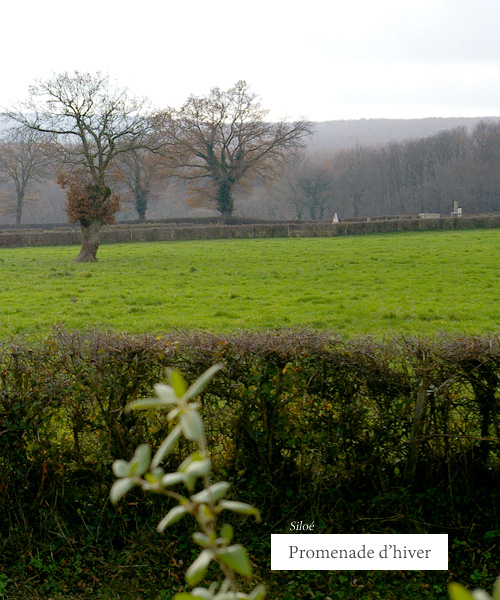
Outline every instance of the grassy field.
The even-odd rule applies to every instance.
[[[468,230],[464,231],[429,232],[332,238],[229,240],[144,243],[102,246],[99,251],[99,263],[87,264],[73,263],[77,247],[43,247],[0,250],[0,334],[47,332],[54,324],[63,324],[69,328],[86,328],[96,325],[133,333],[149,332],[157,335],[169,329],[184,328],[226,332],[240,328],[249,329],[300,326],[336,330],[348,337],[367,334],[380,337],[396,333],[430,335],[439,332],[483,334],[500,331],[500,230]]]

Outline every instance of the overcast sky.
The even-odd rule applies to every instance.
[[[241,79],[246,80],[273,118],[297,118],[303,116],[315,121],[368,118],[407,118],[500,115],[500,4],[499,0],[253,0],[75,0],[19,0],[2,7],[0,108],[25,99],[30,83],[63,71],[103,71],[136,95],[149,97],[154,105],[179,107],[190,94],[203,95],[216,85],[225,89]]]

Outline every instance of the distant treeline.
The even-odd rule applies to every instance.
[[[450,215],[456,201],[465,214],[490,213],[500,211],[500,121],[486,120],[480,122],[471,130],[461,126],[422,138],[388,142],[380,146],[357,145],[330,155],[321,155],[296,162],[282,178],[281,197],[294,205],[297,218],[320,219],[337,212],[341,218],[390,214],[416,214],[428,212]]]
[[[335,211],[342,220],[358,217],[373,217],[385,215],[417,215],[423,211],[451,215],[456,200],[466,215],[500,212],[500,120],[495,118],[484,119],[443,119],[338,121],[314,124],[315,134],[308,140],[306,149],[297,155],[272,183],[261,185],[258,180],[249,180],[243,190],[235,190],[235,217],[240,222],[246,220],[332,220]],[[173,178],[162,179],[152,175],[146,218],[158,221],[170,217],[178,223],[184,219],[201,218],[217,221],[217,212],[188,206],[189,194],[188,185]],[[64,192],[48,177],[40,180],[30,180],[33,187],[24,202],[23,223],[66,222]],[[122,208],[116,219],[137,218],[132,198],[126,189],[118,189]],[[8,223],[10,192],[4,182],[0,187],[0,223]],[[5,147],[5,155],[12,153],[12,148]]]
[[[470,132],[482,121],[496,121],[498,117],[436,117],[409,119],[384,119],[380,118],[347,120],[336,120],[314,123],[314,135],[307,142],[307,149],[314,153],[331,153],[339,150],[350,149],[360,144],[370,146],[380,146],[391,141],[402,141],[432,136],[446,130],[464,127]]]

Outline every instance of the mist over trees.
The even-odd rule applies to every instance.
[[[34,202],[36,198],[36,184],[47,181],[53,174],[51,170],[53,158],[48,150],[46,143],[31,129],[20,126],[9,129],[0,145],[0,182],[6,184],[0,195],[0,214],[14,215],[16,224],[20,224],[27,204]]]
[[[319,153],[309,155],[307,162],[316,166],[308,172],[302,167],[303,161],[298,157],[282,175],[275,187],[267,192],[268,217],[280,212],[282,218],[311,219],[331,218],[335,212],[342,218],[394,215],[415,215],[425,212],[452,214],[455,200],[466,214],[500,212],[500,121],[479,121],[471,132],[462,126],[440,132],[430,136],[400,141],[391,141],[379,146],[358,145],[326,155]],[[304,195],[301,202],[297,201],[297,190],[313,186],[317,176],[314,172],[321,172],[327,197],[306,202]],[[257,203],[263,210],[262,201],[257,192]]]
[[[482,121],[496,121],[497,117],[428,117],[430,118],[407,119],[399,119],[377,118],[350,120],[337,120],[315,123],[315,135],[308,140],[307,149],[314,154],[332,154],[340,150],[355,148],[357,145],[370,146],[381,146],[391,141],[399,142],[432,136],[446,130],[465,127],[469,133]]]
[[[190,96],[180,109],[155,109],[129,95],[126,90],[113,86],[106,75],[73,73],[59,75],[31,87],[28,101],[8,113],[10,129],[3,130],[0,142],[0,223],[79,222],[84,240],[78,260],[96,260],[100,228],[116,219],[156,219],[211,216],[270,219],[331,220],[336,212],[341,219],[389,215],[415,215],[422,212],[450,214],[456,201],[466,214],[500,212],[500,119],[494,118],[335,121],[313,124],[305,120],[292,123],[267,121],[267,112],[243,80],[227,90],[214,88],[205,96]]]
[[[115,187],[119,190],[119,194],[122,204],[132,206],[138,219],[144,222],[148,210],[161,194],[168,189],[171,176],[162,161],[162,157],[157,153],[151,152],[148,147],[134,149],[121,155],[116,162],[114,166],[115,171],[114,175]],[[152,147],[156,144],[153,142],[145,144]]]
[[[129,96],[126,90],[113,87],[108,75],[73,72],[63,73],[45,81],[38,81],[30,88],[28,100],[6,113],[7,117],[46,142],[50,139],[51,153],[59,163],[57,182],[67,193],[66,212],[71,222],[79,222],[82,233],[82,249],[76,260],[84,262],[96,260],[101,226],[112,223],[120,207],[117,190],[124,190],[133,204],[140,220],[144,221],[153,189],[161,184],[165,189],[173,178],[197,183],[188,189],[190,204],[216,210],[224,220],[234,212],[234,192],[243,190],[255,180],[268,181],[287,161],[291,154],[302,147],[304,138],[311,133],[311,124],[303,119],[294,123],[266,121],[267,113],[244,80],[227,90],[213,88],[207,96],[190,96],[179,110],[169,108],[154,112],[146,110],[145,102]],[[177,190],[185,193],[185,187],[177,185]],[[7,140],[2,148],[8,151]]]

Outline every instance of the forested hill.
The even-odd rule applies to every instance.
[[[390,141],[399,141],[420,138],[432,135],[444,130],[448,130],[464,126],[470,131],[475,127],[478,122],[485,120],[499,120],[500,117],[484,117],[462,118],[451,118],[396,119],[378,119],[340,120],[315,123],[315,135],[308,141],[308,148],[314,152],[328,152],[351,148],[357,145],[369,146],[382,145]]]

